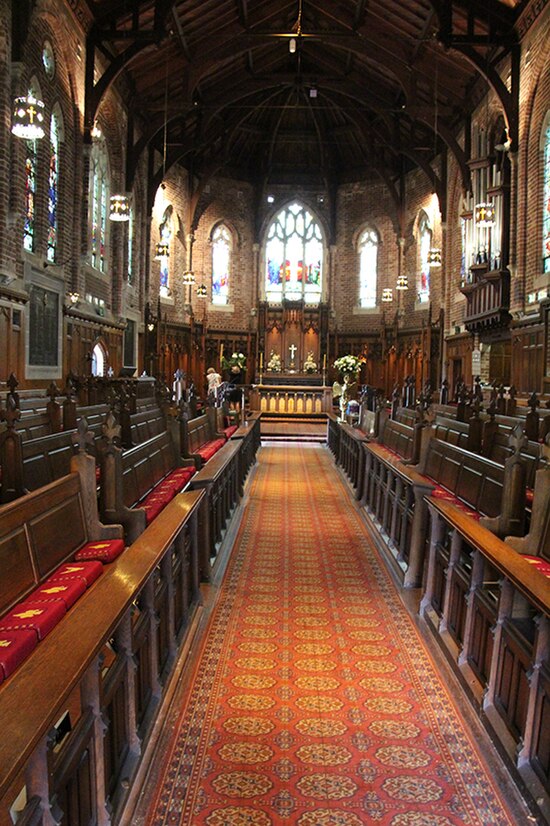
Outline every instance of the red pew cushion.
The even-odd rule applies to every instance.
[[[96,560],[105,563],[111,562],[119,556],[125,548],[125,544],[123,539],[115,539],[113,540],[106,540],[86,543],[75,555],[75,561],[81,561]]]
[[[78,579],[83,580],[88,588],[103,572],[103,565],[98,561],[82,561],[84,562],[66,563],[60,566],[46,581],[48,583],[61,580],[72,579]]]
[[[452,493],[436,483],[436,486],[431,493],[432,498],[443,499],[459,509],[477,521],[479,521],[481,514],[475,511],[459,499]]]
[[[86,585],[81,579],[75,580],[68,580],[64,582],[46,582],[34,591],[21,605],[22,607],[28,603],[47,603],[61,601],[64,603],[67,611],[86,591]]]
[[[216,439],[201,445],[197,452],[199,456],[204,459],[205,462],[209,460],[225,443],[225,439]]]
[[[21,630],[17,631],[0,631],[0,683],[12,674],[15,670],[32,651],[36,646],[38,642],[37,636],[34,630]]]
[[[196,472],[195,468],[187,467],[183,468],[178,468],[172,471],[163,481],[179,485],[179,490],[181,490],[195,473]]]
[[[540,557],[533,556],[529,555],[522,555],[525,560],[531,564],[543,575],[548,578],[550,578],[550,562]]]
[[[224,428],[224,434],[226,438],[226,439],[230,439],[231,436],[235,433],[239,426],[235,425],[231,425],[231,426]]]
[[[33,630],[38,640],[42,640],[58,623],[66,613],[66,607],[62,600],[50,602],[29,602],[15,606],[0,622],[0,632],[8,631]]]

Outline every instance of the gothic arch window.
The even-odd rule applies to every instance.
[[[430,277],[429,252],[432,246],[432,231],[430,227],[428,216],[423,212],[420,213],[418,225],[419,273],[417,287],[418,302],[423,303],[429,302],[430,297]]]
[[[157,258],[160,262],[159,291],[160,296],[166,298],[171,295],[170,284],[170,256],[173,252],[171,243],[173,236],[173,207],[170,205],[165,209],[159,229],[159,243],[167,251],[168,255],[161,255]]]
[[[25,140],[25,202],[23,236],[23,243],[24,249],[30,252],[34,252],[36,240],[35,236],[36,222],[36,199],[38,172],[38,149],[37,140]],[[29,85],[28,92],[28,96],[37,99],[42,99],[41,92],[37,81],[34,78]]]
[[[267,301],[277,303],[283,300],[303,300],[307,303],[316,304],[320,302],[322,289],[323,247],[323,237],[320,225],[306,208],[296,202],[287,206],[278,213],[268,229],[267,235],[265,269],[265,289]]]
[[[367,308],[376,308],[377,292],[378,262],[379,235],[373,228],[368,228],[361,233],[358,243],[359,263],[359,301],[360,307]]]
[[[93,145],[90,162],[90,191],[89,195],[90,209],[89,225],[90,229],[90,241],[91,263],[94,268],[104,273],[106,269],[107,221],[107,207],[109,194],[108,179],[108,163],[106,147],[103,140],[97,139]]]
[[[541,145],[543,153],[543,209],[542,254],[543,274],[550,273],[550,110],[545,117],[541,139]]]
[[[212,234],[212,304],[227,305],[229,301],[229,291],[231,263],[233,244],[232,234],[228,227],[224,224],[219,224],[215,228]]]
[[[93,349],[91,356],[91,372],[93,376],[105,376],[106,355],[105,350],[101,343],[97,342]]]
[[[49,148],[48,193],[48,222],[47,255],[48,261],[55,262],[57,253],[59,221],[58,217],[59,195],[59,167],[60,149],[63,133],[63,126],[61,113],[58,107],[54,107],[50,121]]]

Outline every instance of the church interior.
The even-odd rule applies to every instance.
[[[361,826],[499,826],[550,823],[550,6],[536,0],[0,0],[0,826],[191,826]]]

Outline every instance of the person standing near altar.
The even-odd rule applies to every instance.
[[[207,369],[206,377],[208,386],[207,391],[208,399],[215,404],[217,403],[218,395],[218,389],[222,382],[222,376],[212,367]]]

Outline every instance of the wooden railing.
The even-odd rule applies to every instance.
[[[550,813],[550,727],[547,722],[550,703],[550,581],[513,549],[459,510],[444,501],[429,499],[431,526],[427,571],[420,611],[430,629],[446,652],[464,686],[515,767],[526,782],[543,813]]]
[[[301,414],[315,414],[328,413],[332,411],[332,387],[298,387],[294,385],[280,385],[276,386],[254,385],[250,392],[249,401],[252,410],[270,413]]]
[[[480,274],[474,283],[467,283],[460,288],[467,300],[467,306],[465,318],[465,328],[471,332],[478,332],[493,327],[500,327],[507,326],[511,317],[509,312],[510,302],[510,274],[508,270],[498,270],[492,272]]]
[[[9,680],[0,687],[0,718],[3,726],[0,747],[0,824],[10,823],[9,811],[24,786],[27,795],[19,822],[27,824],[51,824],[59,822],[109,824],[117,820],[139,764],[174,663],[179,652],[188,644],[200,601],[198,559],[200,554],[197,521],[204,495],[202,490],[178,495],[131,546],[107,570]]]

